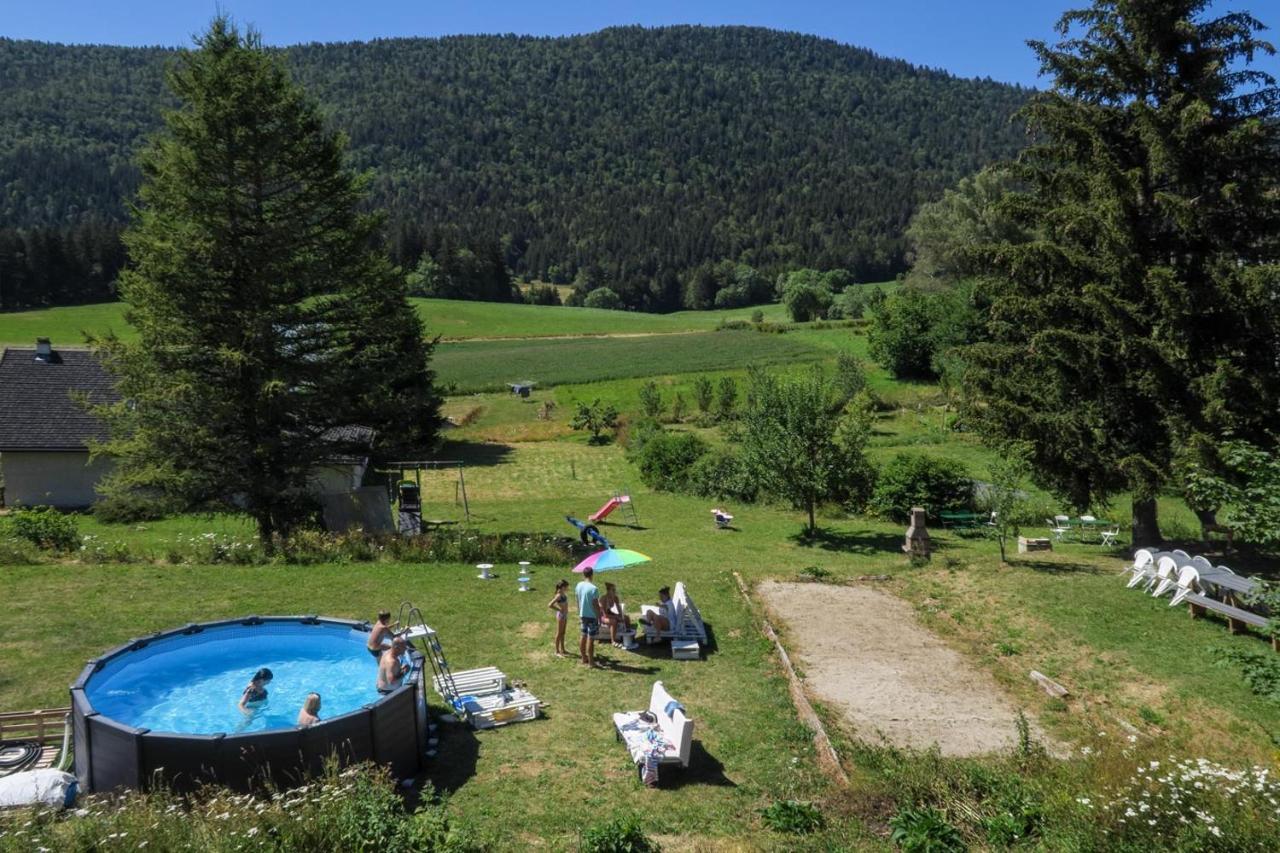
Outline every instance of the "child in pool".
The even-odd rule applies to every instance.
[[[557,657],[569,657],[565,645],[565,637],[568,608],[566,591],[569,585],[568,581],[562,579],[555,585],[556,594],[547,605],[555,614],[556,623],[555,644],[555,653]]]
[[[247,716],[251,716],[267,704],[268,694],[265,686],[273,680],[273,675],[270,669],[264,667],[258,670],[244,690],[238,704],[240,711]]]
[[[394,635],[394,628],[391,622],[391,611],[382,611],[377,614],[377,619],[370,632],[367,643],[368,652],[376,659],[380,659],[382,655],[390,646],[390,640]]]
[[[320,722],[319,713],[321,705],[321,696],[317,693],[311,691],[306,698],[303,706],[299,713],[296,724],[301,727],[308,727]]]

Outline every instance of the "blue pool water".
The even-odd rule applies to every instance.
[[[306,695],[313,691],[322,695],[321,719],[329,719],[376,701],[377,661],[366,651],[367,633],[344,626],[324,624],[274,623],[255,627],[230,626],[209,628],[196,635],[165,638],[111,660],[86,684],[87,697],[98,712],[121,723],[155,731],[208,734],[256,731],[294,726]],[[236,706],[254,671],[262,667],[271,669],[275,678],[267,685],[268,703],[248,718]]]

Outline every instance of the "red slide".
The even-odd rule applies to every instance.
[[[622,501],[615,497],[607,502],[595,513],[588,517],[593,522],[598,522],[606,517],[619,506],[621,505]]]

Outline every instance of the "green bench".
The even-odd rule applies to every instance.
[[[971,530],[986,525],[989,519],[988,515],[966,511],[942,511],[938,514],[944,529]]]

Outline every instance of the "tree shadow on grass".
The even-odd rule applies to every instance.
[[[444,442],[433,458],[441,460],[462,461],[466,466],[479,467],[488,467],[507,463],[514,450],[511,445],[495,442],[481,442],[450,440]]]
[[[851,532],[820,528],[815,531],[792,534],[788,539],[801,547],[817,548],[828,551],[848,552],[866,555],[893,553],[905,556],[902,551],[904,540],[903,534],[872,531]],[[946,543],[935,538],[932,542],[934,552],[945,550],[949,547]]]
[[[1010,566],[1016,568],[1024,568],[1047,574],[1099,574],[1104,572],[1097,566],[1086,563],[1055,561],[1022,558],[1011,556],[1005,562]]]

